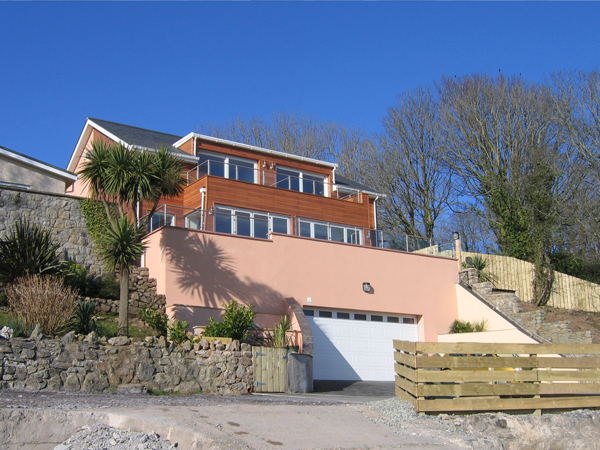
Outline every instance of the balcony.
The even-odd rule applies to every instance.
[[[326,176],[310,173],[305,173],[292,169],[264,165],[263,168],[255,168],[253,163],[240,162],[236,163],[212,160],[208,160],[185,172],[185,179],[188,186],[208,175],[238,181],[303,193],[353,202],[362,203],[361,191],[357,189],[345,188],[342,192],[338,185],[326,182]]]
[[[148,223],[148,233],[164,226],[182,227],[187,229],[216,232],[262,239],[268,239],[268,235],[272,232],[342,243],[381,248],[444,257],[455,257],[454,243],[408,235],[387,233],[383,231],[329,222],[316,221],[306,218],[226,207],[208,210],[195,209],[166,204],[159,207]]]

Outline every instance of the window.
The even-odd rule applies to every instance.
[[[403,318],[403,323],[406,324],[413,324],[415,323],[415,319],[413,318]]]
[[[354,319],[357,320],[366,321],[367,319],[367,318],[366,314],[354,314]]]
[[[387,322],[392,323],[399,323],[399,319],[398,317],[388,316],[387,318]]]
[[[166,214],[158,212],[155,212],[151,217],[147,225],[148,231],[151,232],[163,226],[175,226],[175,216],[172,214]]]
[[[332,224],[313,221],[306,219],[299,219],[298,233],[300,236],[346,243],[359,244],[361,235],[358,228],[341,225]]]
[[[217,206],[214,212],[215,231],[225,233],[267,239],[270,230],[280,233],[289,234],[289,217],[281,216],[276,216],[261,212],[237,209],[229,207]]]
[[[326,194],[325,189],[325,175],[308,174],[297,170],[278,167],[276,169],[276,186],[280,188],[323,196]]]
[[[319,317],[332,318],[332,312],[330,311],[319,311]]]
[[[371,321],[382,322],[383,322],[383,316],[379,315],[371,315]]]
[[[198,170],[198,179],[205,175],[211,175],[240,181],[244,181],[252,183],[256,183],[256,163],[252,161],[228,156],[202,152],[198,154],[199,161]]]
[[[306,310],[305,308],[304,312],[305,316],[312,316],[310,317],[314,316],[314,310]]]
[[[340,319],[350,319],[350,314],[345,312],[338,312],[337,314],[337,318]]]

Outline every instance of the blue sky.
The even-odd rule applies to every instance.
[[[113,2],[0,2],[0,145],[65,168],[87,117],[94,117],[181,135],[196,131],[197,125],[218,123],[237,117],[266,117],[277,111],[300,111],[321,119],[359,126],[370,132],[379,132],[381,120],[398,93],[446,76],[479,72],[517,74],[536,82],[552,72],[567,69],[592,70],[599,64],[600,46],[600,3],[572,3],[475,3],[303,2],[299,3],[207,2]]]

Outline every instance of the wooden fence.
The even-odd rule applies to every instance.
[[[600,407],[600,344],[507,344],[411,342],[395,340],[396,395],[413,404],[418,412],[432,413],[470,411],[535,411]]]
[[[252,347],[252,356],[254,383],[254,392],[286,392],[287,388],[287,348]]]
[[[513,290],[522,301],[533,302],[532,284],[534,275],[534,264],[514,258],[505,256],[480,254],[467,252],[461,252],[461,258],[463,262],[469,257],[482,256],[488,261],[488,271],[497,277],[495,287],[499,289]],[[548,305],[553,307],[594,312],[600,312],[600,285],[555,271],[555,279]]]

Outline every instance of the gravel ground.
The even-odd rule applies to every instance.
[[[172,444],[167,440],[161,438],[155,433],[142,433],[120,430],[110,427],[102,425],[98,425],[90,428],[86,427],[67,440],[63,443],[55,447],[54,450],[103,450],[107,449],[116,450],[169,450],[175,448],[177,444]]]
[[[40,393],[4,391],[0,394],[0,408],[17,413],[21,409],[73,411],[94,409],[99,412],[106,408],[142,409],[147,408],[182,406],[199,408],[219,406],[254,405],[268,407],[272,405],[336,405],[354,408],[371,421],[392,427],[405,435],[427,436],[447,442],[458,448],[479,450],[568,449],[600,449],[600,411],[582,410],[567,413],[545,414],[541,417],[530,415],[486,414],[426,416],[416,414],[411,404],[394,397],[370,402],[345,402],[341,397],[333,400],[325,396],[266,396],[256,395],[229,397],[206,395],[180,396],[155,396],[136,394],[89,394],[58,392],[54,393]],[[82,429],[62,444],[55,446],[56,450],[102,450],[106,449],[149,450],[160,450],[172,448],[177,444],[161,438],[155,433],[146,434],[113,429],[105,425]]]

